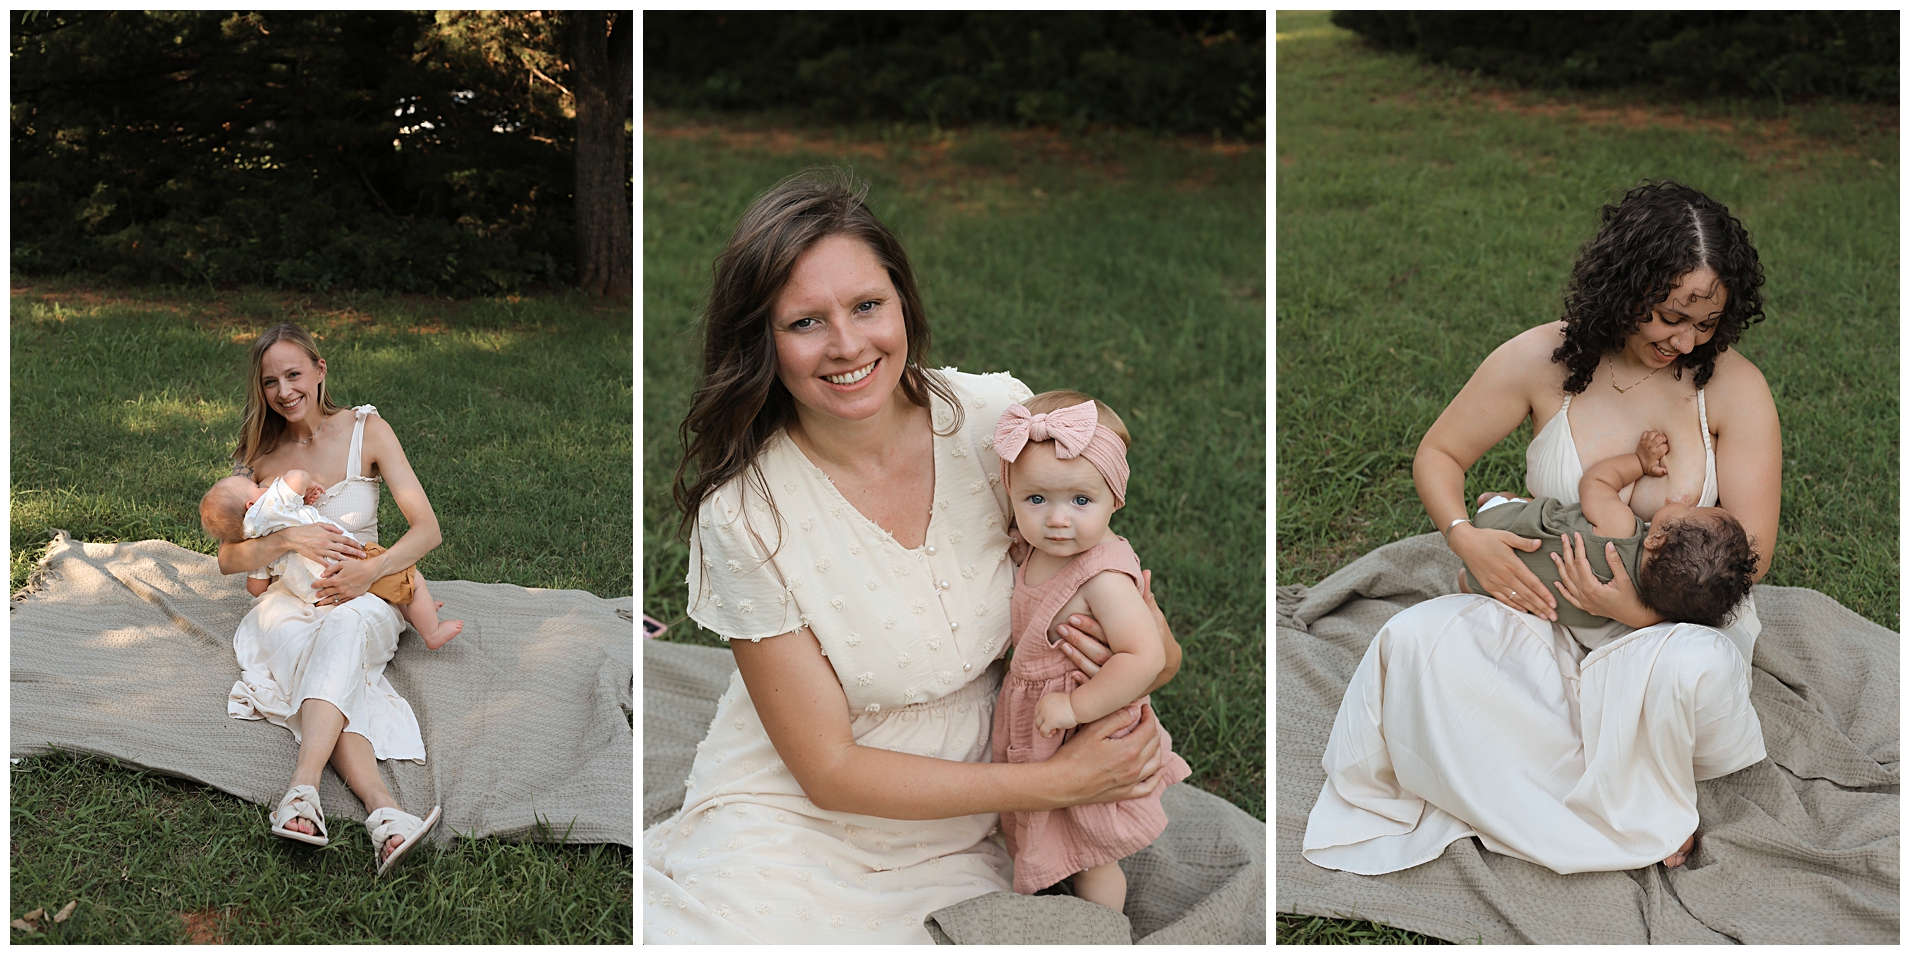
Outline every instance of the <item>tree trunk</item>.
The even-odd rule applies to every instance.
[[[593,296],[631,297],[633,289],[632,260],[633,243],[631,199],[628,188],[628,147],[623,126],[632,116],[631,68],[633,54],[631,12],[567,11],[564,16],[567,52],[572,68],[572,92],[576,113],[576,178],[574,194],[580,289]]]

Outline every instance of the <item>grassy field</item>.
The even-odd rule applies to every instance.
[[[1129,502],[1114,526],[1136,546],[1186,654],[1179,677],[1153,697],[1199,785],[1265,818],[1264,354],[1265,150],[1104,132],[1078,136],[979,129],[801,130],[748,121],[648,115],[644,142],[644,610],[672,625],[670,638],[716,645],[684,617],[687,546],[673,537],[677,519],[668,488],[681,451],[675,432],[699,372],[697,318],[713,259],[751,199],[781,178],[813,164],[843,163],[871,181],[870,205],[901,237],[917,270],[934,336],[932,362],[974,372],[1009,370],[1035,390],[1075,387],[1112,403],[1135,433]]]
[[[1631,103],[1617,97],[1540,95],[1367,48],[1320,13],[1277,14],[1277,580],[1308,585],[1380,544],[1432,530],[1413,489],[1410,468],[1416,442],[1490,349],[1522,329],[1555,320],[1576,248],[1596,231],[1598,208],[1641,178],[1674,177],[1712,193],[1746,224],[1765,268],[1767,321],[1748,331],[1738,346],[1763,371],[1775,395],[1785,438],[1781,532],[1767,584],[1816,588],[1893,631],[1899,626],[1898,461],[1899,164],[1895,111],[1832,104],[1719,103],[1698,105]],[[1468,474],[1468,495],[1493,487],[1522,486],[1528,425],[1487,454]],[[1281,917],[1279,941],[1368,941],[1371,925]]]
[[[317,335],[330,367],[328,384],[341,404],[376,404],[397,432],[444,528],[445,543],[420,564],[427,577],[583,589],[607,597],[632,593],[628,510],[632,386],[629,306],[597,306],[569,296],[447,302],[424,298],[100,288],[73,280],[14,286],[11,297],[11,588],[21,587],[55,527],[89,541],[163,539],[209,554],[217,548],[199,527],[195,504],[207,486],[228,472],[243,401],[244,349],[257,332],[278,321],[298,321]],[[631,942],[633,918],[633,861],[628,848],[460,840],[385,884],[374,880],[372,847],[361,826],[334,830],[334,844],[318,852],[269,835],[263,808],[193,783],[58,754],[28,759],[10,770],[12,916],[80,901],[72,918],[36,935],[14,929],[16,942]],[[394,541],[407,525],[387,494],[380,507],[381,536]]]

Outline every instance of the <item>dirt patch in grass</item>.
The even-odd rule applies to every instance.
[[[1019,182],[1012,167],[1034,160],[1094,173],[1116,182],[1128,178],[1129,168],[1116,158],[1097,154],[1084,147],[1084,137],[1067,134],[1056,128],[1006,129],[950,129],[928,137],[915,136],[902,143],[840,136],[788,125],[753,128],[715,121],[661,117],[645,113],[643,135],[667,139],[713,139],[726,149],[758,151],[780,156],[802,152],[859,157],[895,163],[894,171],[907,185],[933,185],[969,180],[994,172],[1011,185]],[[1265,148],[1264,144],[1207,140],[1192,135],[1158,140],[1178,150],[1229,157],[1246,155]],[[1216,180],[1210,168],[1176,184],[1183,192],[1204,188]],[[978,161],[978,157],[1001,157],[992,161]]]
[[[225,923],[230,913],[214,909],[204,909],[179,913],[184,923],[190,944],[226,944]]]
[[[1822,102],[1799,107],[1801,120],[1791,117],[1730,117],[1691,110],[1686,105],[1646,102],[1597,102],[1505,89],[1476,89],[1449,105],[1481,101],[1501,113],[1573,120],[1586,125],[1639,131],[1654,129],[1729,137],[1742,146],[1751,161],[1771,163],[1780,168],[1802,168],[1812,158],[1827,155],[1860,156],[1860,141],[1871,137],[1894,140],[1899,136],[1900,106],[1884,104]],[[1417,104],[1420,95],[1412,91],[1386,98],[1401,104]]]

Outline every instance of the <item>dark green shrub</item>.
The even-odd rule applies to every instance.
[[[1596,87],[1646,87],[1681,96],[1715,95],[1784,98],[1822,95],[1893,102],[1898,98],[1899,42],[1898,12],[1881,11],[1766,11],[1428,12],[1338,11],[1331,21],[1385,48],[1411,51],[1427,59],[1539,86]]]
[[[651,12],[645,12],[645,98],[661,107],[727,110],[785,109],[828,121],[899,120],[957,125],[981,121],[1014,125],[1061,125],[1077,128],[1093,123],[1256,140],[1264,138],[1265,11],[1181,12],[801,12]]]
[[[571,282],[574,270],[572,127],[552,83],[532,78],[522,61],[488,47],[550,28],[533,15],[366,11],[264,13],[93,11],[82,13],[12,13],[12,265],[22,275],[81,271],[127,282],[239,283],[320,290],[345,287],[466,296]]]

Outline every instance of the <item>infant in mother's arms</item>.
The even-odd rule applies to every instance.
[[[223,543],[261,537],[288,527],[313,524],[331,524],[313,506],[326,491],[305,471],[294,469],[262,487],[243,477],[222,478],[203,496],[200,508],[204,529]],[[461,632],[464,623],[457,620],[439,621],[436,604],[414,564],[375,581],[368,591],[396,606],[432,650],[442,647]],[[264,593],[275,578],[292,595],[308,603],[316,603],[314,588],[326,567],[293,551],[247,577],[247,591],[256,597]],[[379,544],[360,542],[368,559],[385,552]]]
[[[1482,494],[1473,524],[1542,540],[1538,551],[1517,553],[1546,587],[1554,589],[1561,576],[1552,556],[1561,553],[1561,536],[1580,534],[1594,574],[1605,583],[1614,578],[1603,545],[1610,540],[1641,601],[1668,621],[1722,627],[1750,590],[1758,562],[1750,540],[1738,521],[1721,507],[1695,507],[1673,500],[1656,511],[1649,522],[1640,521],[1620,496],[1622,489],[1646,475],[1662,476],[1667,472],[1662,462],[1669,446],[1661,432],[1644,431],[1636,452],[1601,460],[1585,471],[1579,483],[1580,504],[1568,504],[1552,498],[1525,499]],[[1611,619],[1588,613],[1561,599],[1557,605],[1558,622],[1568,626],[1603,626]],[[1459,585],[1462,592],[1475,593],[1476,581],[1462,570]]]

